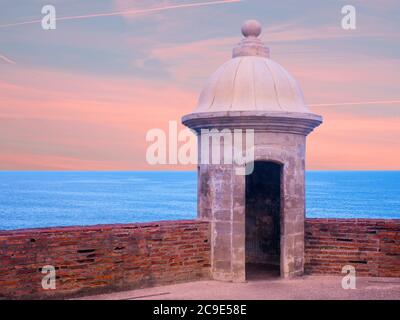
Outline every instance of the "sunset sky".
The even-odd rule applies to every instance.
[[[300,82],[307,102],[313,111],[324,116],[324,123],[309,136],[307,147],[307,168],[314,170],[400,170],[400,2],[396,0],[353,0],[349,1],[293,0],[268,1],[255,0],[187,6],[207,2],[211,0],[101,0],[0,0],[0,170],[140,170],[177,169],[177,166],[151,166],[146,163],[146,132],[153,128],[168,128],[168,121],[180,121],[181,116],[193,111],[203,84],[216,68],[230,58],[232,49],[241,39],[240,26],[247,19],[258,19],[263,25],[262,39],[271,50],[271,58],[281,64]],[[55,6],[58,17],[81,17],[57,21],[57,30],[42,30],[40,22],[18,24],[42,19],[41,8],[49,3]],[[357,8],[357,30],[341,29],[341,8],[348,3]],[[194,167],[180,166],[185,170]]]

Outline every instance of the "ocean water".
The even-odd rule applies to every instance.
[[[0,230],[55,226],[88,225],[98,224],[140,222],[163,220],[191,219],[196,217],[197,180],[196,172],[180,172],[174,171],[152,172],[69,172],[17,171],[0,171]],[[400,218],[400,171],[307,171],[306,176],[306,217],[365,218]]]

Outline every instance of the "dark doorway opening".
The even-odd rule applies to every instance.
[[[255,161],[253,173],[246,176],[246,194],[245,225],[246,233],[245,238],[246,266],[246,280],[261,279],[272,277],[279,277],[280,273],[280,234],[281,200],[281,165],[273,162],[261,161]]]

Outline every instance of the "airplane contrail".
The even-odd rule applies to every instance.
[[[393,104],[400,103],[400,100],[379,100],[375,101],[365,101],[347,102],[335,103],[315,104],[310,104],[309,106],[313,107],[328,106],[337,106],[356,105],[362,105],[381,104]]]
[[[119,11],[102,13],[91,14],[72,16],[67,16],[56,18],[57,21],[70,20],[74,20],[91,18],[100,17],[114,16],[123,15],[133,15],[144,14],[183,8],[196,7],[213,5],[233,3],[241,2],[244,0],[218,0],[220,1],[197,2],[198,3],[181,4],[159,7],[144,9],[135,9]],[[42,19],[35,20],[27,21],[6,24],[0,25],[0,28],[16,26],[32,24],[38,23],[42,21]]]
[[[6,62],[7,63],[12,64],[16,64],[16,62],[5,56],[1,54],[0,55],[0,60],[2,60]]]

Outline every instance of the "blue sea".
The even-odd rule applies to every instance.
[[[41,227],[140,222],[163,220],[191,219],[196,217],[197,178],[196,172],[159,171],[155,172],[86,172],[0,171],[0,230]],[[306,217],[355,218],[400,218],[400,171],[307,171],[306,176]]]

